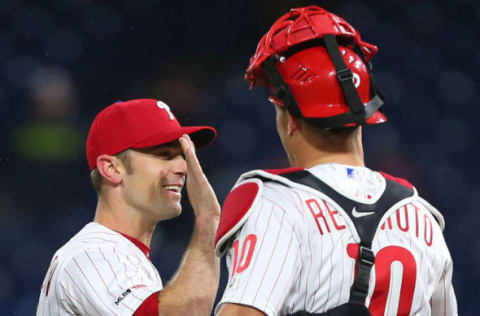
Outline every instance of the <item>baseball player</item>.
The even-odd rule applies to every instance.
[[[139,99],[126,102],[117,102],[101,111],[92,123],[87,140],[86,149],[93,184],[98,194],[98,201],[95,218],[54,254],[42,286],[36,315],[152,315],[177,315],[209,315],[212,308],[218,286],[219,274],[219,260],[215,257],[213,243],[221,209],[215,195],[196,158],[195,149],[208,144],[215,138],[216,132],[212,127],[204,126],[182,127],[168,106],[161,101],[149,99]],[[180,267],[170,282],[164,287],[158,272],[149,259],[151,237],[157,223],[181,215],[181,191],[186,182],[189,199],[195,214],[195,223],[191,241],[184,255]]]
[[[280,170],[253,170],[242,175],[225,200],[216,239],[216,251],[219,256],[225,254],[230,276],[224,294],[215,311],[217,316],[248,315],[323,315],[336,316],[425,315],[443,316],[457,315],[456,299],[452,285],[452,260],[442,234],[445,223],[439,211],[419,196],[416,189],[408,181],[365,168],[362,141],[362,126],[384,123],[387,117],[380,111],[384,101],[373,79],[370,61],[378,47],[362,41],[359,32],[343,19],[319,7],[311,6],[292,10],[277,20],[261,40],[246,72],[246,78],[251,86],[264,85],[270,89],[270,101],[275,105],[277,130],[292,168]]]

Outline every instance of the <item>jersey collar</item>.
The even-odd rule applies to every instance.
[[[128,235],[124,234],[125,233],[119,233],[129,240],[139,248],[145,255],[148,259],[150,259],[149,255],[151,250],[150,248],[137,239]]]

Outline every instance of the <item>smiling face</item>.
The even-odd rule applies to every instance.
[[[181,191],[185,182],[186,171],[187,169],[182,149],[178,141],[158,146],[140,149],[131,149],[128,154],[128,164],[126,164],[126,173],[122,178],[122,196],[124,200],[128,205],[141,213],[156,222],[169,219],[180,215],[181,211]]]

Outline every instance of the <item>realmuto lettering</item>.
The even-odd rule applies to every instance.
[[[309,209],[316,223],[319,230],[320,234],[324,235],[324,230],[325,228],[327,232],[331,233],[329,222],[326,217],[329,217],[331,222],[336,230],[343,230],[347,226],[338,224],[338,211],[329,207],[326,201],[323,200],[319,202],[317,199],[309,199],[305,201],[305,202]]]
[[[402,206],[386,219],[386,222],[381,225],[381,230],[389,229],[388,230],[396,229],[402,232],[408,233],[411,229],[415,231],[415,236],[422,239],[426,245],[431,246],[434,240],[433,235],[434,234],[432,221],[431,217],[426,214],[419,215],[419,207],[412,203]],[[338,231],[344,230],[346,227],[343,220],[337,211],[324,200],[312,199],[307,199],[304,203],[308,208],[318,228],[320,234],[330,233],[334,229]],[[420,235],[420,231],[422,231],[423,235]]]
[[[415,237],[423,240],[427,246],[432,246],[434,235],[433,225],[431,217],[426,213],[419,215],[419,207],[414,204],[415,203],[411,203],[400,208],[391,216],[387,218],[386,222],[381,225],[381,231],[386,229],[391,230],[395,228],[401,231],[406,233],[413,230]],[[422,235],[420,235],[420,231],[424,231]]]

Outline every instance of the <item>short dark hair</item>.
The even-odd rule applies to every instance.
[[[303,120],[311,131],[313,131],[321,136],[325,138],[332,137],[336,137],[349,136],[349,135],[354,133],[358,128],[358,126],[337,127],[333,128],[320,128],[306,120]]]
[[[316,139],[321,140],[324,145],[331,146],[337,146],[343,144],[350,139],[356,135],[359,129],[359,126],[336,127],[332,128],[326,128],[318,127],[315,123],[315,119],[309,119],[299,118],[304,124],[307,133],[311,135],[310,139]]]
[[[320,127],[315,118],[305,118],[294,114],[285,107],[276,105],[276,107],[283,111],[287,111],[294,117],[302,121],[307,128],[311,135],[315,135],[323,139],[327,143],[335,144],[341,139],[345,139],[351,136],[357,132],[359,126],[338,127],[330,128],[326,128]]]
[[[100,172],[99,173],[96,167],[91,173],[90,176],[92,184],[97,194],[101,194],[101,188],[103,181],[103,177]],[[130,149],[127,149],[115,155],[114,156],[120,160],[125,166],[127,170],[127,173],[132,173],[132,169],[130,157],[129,155]]]

